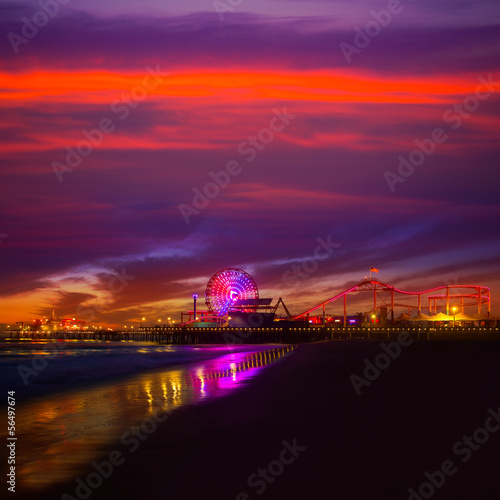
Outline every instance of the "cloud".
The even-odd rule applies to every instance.
[[[183,68],[200,67],[280,68],[315,69],[349,68],[339,46],[341,42],[353,44],[356,24],[335,24],[335,17],[301,18],[276,18],[252,14],[233,15],[228,23],[217,23],[213,12],[202,12],[177,17],[129,16],[99,17],[83,11],[65,10],[46,25],[28,44],[20,46],[19,54],[15,54],[8,42],[0,46],[1,68],[8,71],[23,72],[27,66],[43,68],[127,70],[142,68],[146,65],[159,62],[170,71],[178,71]],[[435,16],[432,25],[411,22],[411,17],[395,20],[359,54],[354,59],[353,67],[390,74],[425,74],[442,73],[444,64],[447,72],[467,70],[476,72],[495,67],[498,59],[500,35],[496,26],[486,14],[479,26],[469,26],[462,23],[449,23],[449,11],[443,10],[442,15]],[[11,32],[19,34],[23,23],[14,22],[11,8],[9,17],[2,17],[0,32],[5,36]],[[368,4],[365,19],[370,20]]]

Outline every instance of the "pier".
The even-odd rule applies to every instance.
[[[261,328],[214,328],[160,327],[144,327],[134,331],[128,330],[96,330],[24,331],[14,330],[5,332],[6,337],[12,340],[88,340],[111,341],[140,341],[171,345],[222,344],[295,344],[337,339],[378,340],[396,340],[400,333],[407,332],[414,340],[483,340],[500,339],[500,327],[446,327],[436,328],[395,326],[375,327],[319,327],[299,328],[290,327],[284,328],[277,327]]]

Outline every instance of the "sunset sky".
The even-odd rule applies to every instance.
[[[282,297],[295,314],[364,278],[372,265],[380,270],[377,279],[410,291],[448,284],[478,284],[492,288],[492,313],[500,315],[500,171],[500,4],[498,0],[340,1],[263,0],[221,1],[65,1],[0,3],[0,103],[2,115],[0,141],[0,324],[48,315],[54,298],[58,315],[82,317],[111,325],[136,324],[143,315],[151,322],[169,316],[176,318],[191,306],[191,294],[203,295],[208,279],[225,267],[243,268],[255,278],[262,296]],[[336,243],[335,251],[304,278],[289,280],[294,268],[312,260],[319,238]],[[205,202],[196,192],[210,195]],[[359,302],[350,312],[364,309]]]

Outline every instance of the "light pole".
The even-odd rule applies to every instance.
[[[197,304],[198,294],[193,294],[193,303],[194,301],[193,310],[193,314],[195,321],[197,318],[196,319],[197,308]]]
[[[453,325],[454,330],[455,328],[455,321],[456,309],[458,308],[454,307],[452,308],[453,312],[453,318],[454,316]]]
[[[168,317],[168,322],[170,328],[171,325],[171,319],[172,318]]]

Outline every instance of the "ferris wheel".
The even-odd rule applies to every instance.
[[[218,272],[212,276],[207,285],[205,292],[205,297],[208,310],[215,315],[222,316],[227,314],[232,306],[237,300],[246,299],[258,299],[259,295],[257,286],[254,280],[249,274],[242,270],[234,268],[228,268]]]

